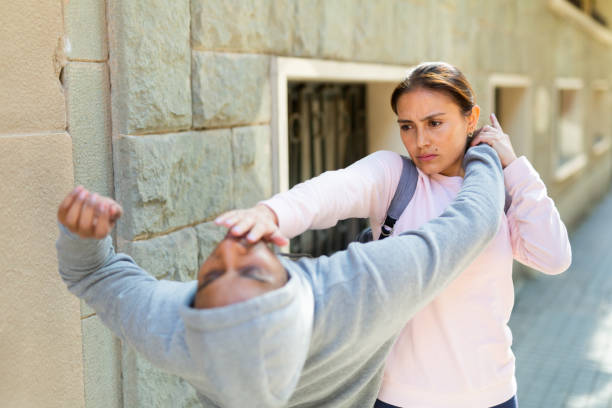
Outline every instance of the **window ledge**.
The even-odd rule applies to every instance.
[[[609,91],[609,84],[607,80],[603,79],[597,79],[592,82],[591,87],[594,91],[605,92]]]
[[[548,4],[550,9],[551,9],[558,15],[574,22],[593,37],[608,45],[612,45],[612,31],[597,22],[580,10],[566,0],[549,0]]]
[[[578,172],[585,167],[587,162],[586,156],[583,152],[572,159],[568,162],[558,167],[555,171],[555,181],[561,182],[567,179]]]
[[[592,146],[592,150],[595,155],[599,156],[609,151],[612,146],[612,144],[610,140],[610,136],[597,142]]]

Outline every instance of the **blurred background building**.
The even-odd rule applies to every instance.
[[[389,103],[390,92],[410,68],[422,61],[443,60],[458,66],[474,86],[484,125],[490,112],[496,112],[519,154],[526,155],[539,171],[570,230],[578,226],[583,216],[609,191],[612,174],[612,29],[612,1],[602,0],[143,0],[58,0],[46,2],[26,0],[4,4],[0,16],[1,37],[0,66],[0,211],[2,268],[0,335],[0,400],[5,407],[197,407],[194,391],[180,379],[157,371],[102,326],[94,312],[67,293],[58,276],[54,244],[57,233],[55,211],[60,201],[75,183],[116,198],[126,210],[114,236],[118,250],[129,253],[157,278],[193,279],[201,262],[224,233],[210,222],[225,210],[247,206],[326,170],[342,167],[372,151],[384,149],[405,153]],[[292,243],[294,249],[316,253],[335,251],[364,224],[348,220],[333,231],[308,234]],[[526,273],[517,267],[517,280]]]

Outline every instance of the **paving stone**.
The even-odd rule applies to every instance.
[[[612,369],[605,358],[612,348],[612,331],[609,324],[612,319],[612,311],[609,307],[610,301],[610,291],[602,290],[610,281],[610,262],[600,262],[609,252],[609,244],[612,240],[612,219],[608,216],[612,211],[612,192],[601,203],[571,236],[574,262],[568,271],[559,276],[541,276],[526,283],[517,296],[516,307],[511,318],[510,326],[528,327],[514,337],[514,349],[517,359],[517,374],[519,403],[521,407],[569,407],[592,408],[605,407],[612,398]]]

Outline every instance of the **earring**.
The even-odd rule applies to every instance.
[[[472,139],[474,136],[474,132],[470,132],[467,134],[467,138],[469,139]]]

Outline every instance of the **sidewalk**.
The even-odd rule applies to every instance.
[[[612,408],[612,193],[609,193],[572,236],[573,263],[569,270],[559,276],[540,275],[537,279],[525,283],[517,296],[510,324],[514,338],[514,350],[517,360],[518,399],[520,408]]]

